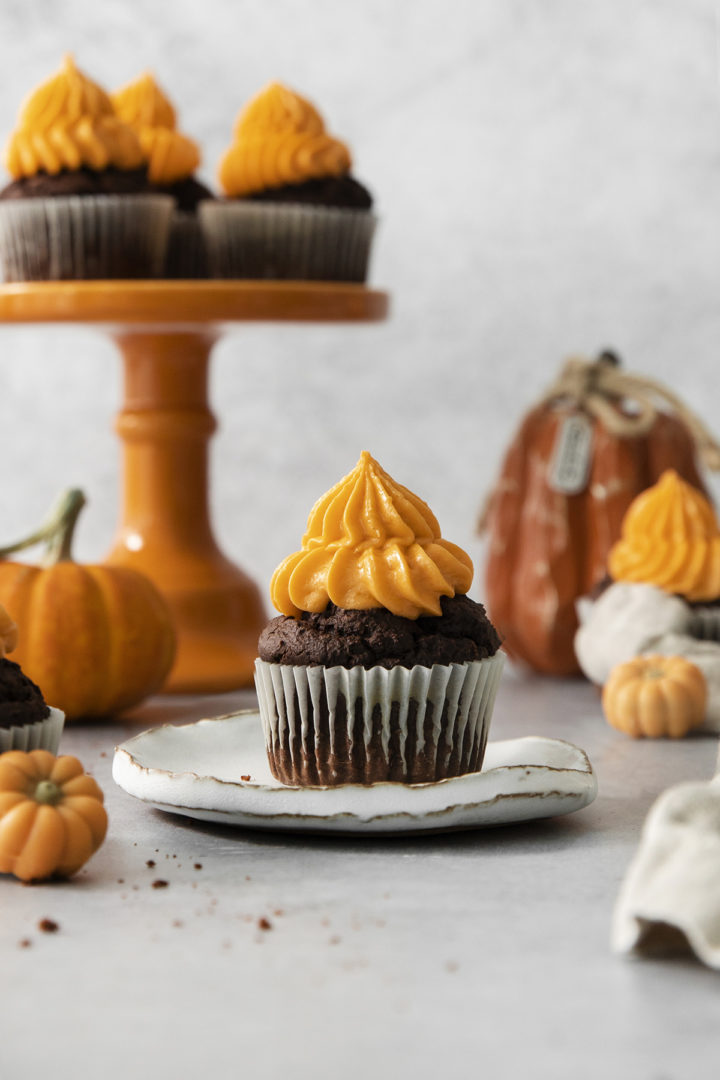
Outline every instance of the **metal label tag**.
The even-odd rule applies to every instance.
[[[565,418],[559,428],[549,469],[549,485],[560,494],[573,495],[581,493],[587,486],[592,458],[593,427],[588,418],[581,414],[574,414]]]

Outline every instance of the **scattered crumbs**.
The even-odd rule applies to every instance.
[[[124,884],[124,878],[118,878],[117,881],[118,884]]]
[[[240,777],[241,781],[247,782],[251,780],[251,775],[249,774],[245,774]]]
[[[168,882],[163,879],[155,879],[152,883],[152,889],[159,889],[168,887]]]
[[[137,842],[133,842],[133,846],[137,847],[135,846],[137,846]]]
[[[269,931],[273,928],[271,923],[266,917],[262,917],[258,919],[257,924],[258,928],[263,931]]]
[[[191,885],[191,886],[193,889],[197,888],[197,882],[195,881],[193,881]]]
[[[59,924],[50,918],[43,918],[38,923],[38,928],[45,933],[56,933],[60,928]]]
[[[330,925],[330,919],[326,917],[324,917],[321,921],[321,925],[324,927],[329,927]]]
[[[280,908],[274,910],[273,914],[278,917],[282,917],[284,914],[284,910]]]
[[[169,853],[166,853],[165,856],[166,859],[169,859]]]
[[[334,946],[341,944],[341,937],[338,935],[333,935],[329,940],[329,944]]]
[[[105,751],[101,751],[99,755],[102,758],[107,758],[107,754]]]
[[[159,853],[159,849],[155,849],[155,853]]]
[[[18,947],[24,949],[31,947],[32,943],[30,938],[23,938],[18,942]]]
[[[133,884],[132,886],[132,890],[134,891],[138,891],[139,890],[139,886],[137,884]]]
[[[152,859],[148,859],[146,862],[146,866],[149,868],[152,868],[156,866],[156,862]]]
[[[214,898],[210,900],[210,906],[215,906],[219,903],[218,902],[217,898]]]
[[[200,870],[203,868],[203,864],[198,862],[194,863],[193,868],[196,870]]]
[[[184,926],[184,925],[183,921],[179,919],[175,919],[172,923],[172,926],[176,928],[180,928]]]
[[[123,893],[120,897],[123,901],[127,899],[127,893]]]
[[[455,961],[446,961],[445,968],[446,972],[451,973],[456,973],[459,969],[459,964]]]
[[[173,854],[172,857],[174,859],[178,858],[177,857],[177,854]]]
[[[252,879],[250,875],[246,875],[245,878],[246,881],[251,881]]]

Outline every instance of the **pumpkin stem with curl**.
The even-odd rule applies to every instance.
[[[0,560],[41,543],[46,543],[43,565],[47,567],[62,561],[71,561],[71,549],[74,532],[78,517],[86,502],[84,494],[80,489],[67,489],[60,498],[43,525],[28,537],[16,543],[0,548]]]

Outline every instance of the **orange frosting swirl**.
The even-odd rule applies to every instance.
[[[310,102],[278,83],[271,83],[248,104],[239,116],[234,130],[235,142],[221,159],[218,175],[225,192],[233,198],[288,184],[298,184],[311,179],[346,175],[351,168],[351,155],[345,144],[327,134],[321,116]]]
[[[17,645],[18,637],[18,629],[16,624],[4,607],[0,603],[0,659],[3,659],[6,655],[14,650]]]
[[[329,601],[344,609],[386,608],[394,614],[408,618],[441,614],[440,597],[466,593],[472,583],[473,569],[470,557],[459,547],[441,538],[439,523],[425,502],[392,479],[367,452],[363,452],[355,469],[318,500],[311,511],[301,549],[284,560],[276,570],[271,581],[271,598],[276,608],[285,615],[324,611]]]
[[[200,163],[200,154],[197,144],[190,138],[176,131],[176,115],[173,106],[150,74],[146,73],[112,95],[111,99],[118,117],[135,131],[138,137],[150,181],[156,184],[171,184],[190,176]]]
[[[656,484],[639,495],[631,504],[623,521],[621,538],[612,548],[607,562],[610,575],[617,581],[648,583],[693,601],[716,599],[720,596],[720,528],[711,504],[703,494],[686,482],[673,470],[666,470]]]
[[[17,179],[43,172],[53,175],[63,170],[76,170],[85,167],[98,171],[111,167],[125,170],[137,168],[142,164],[142,153],[137,137],[131,129],[116,117],[109,96],[98,86],[77,69],[71,57],[66,57],[61,71],[44,83],[27,98],[21,109],[17,128],[11,135],[5,150],[5,164],[12,177]]]

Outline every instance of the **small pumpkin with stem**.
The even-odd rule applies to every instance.
[[[170,611],[160,593],[148,578],[131,568],[105,565],[82,565],[73,561],[71,551],[74,528],[85,501],[82,491],[70,489],[61,498],[45,525],[23,541],[0,549],[0,600],[22,631],[14,657],[29,677],[40,686],[46,699],[65,712],[67,720],[107,716],[136,704],[160,688],[172,665],[175,649],[175,635]],[[42,566],[10,561],[9,556],[40,543],[46,543]]]
[[[12,750],[0,755],[0,873],[12,873],[22,881],[36,881],[54,876],[67,877],[75,873],[103,843],[107,828],[107,815],[103,805],[103,793],[94,779],[85,773],[79,759],[68,755],[56,757],[44,749],[27,752]]]
[[[602,692],[602,704],[608,722],[617,729],[633,737],[681,737],[702,724],[705,718],[707,702],[707,686],[704,675],[696,665],[681,656],[646,655],[637,657],[614,668]]]

